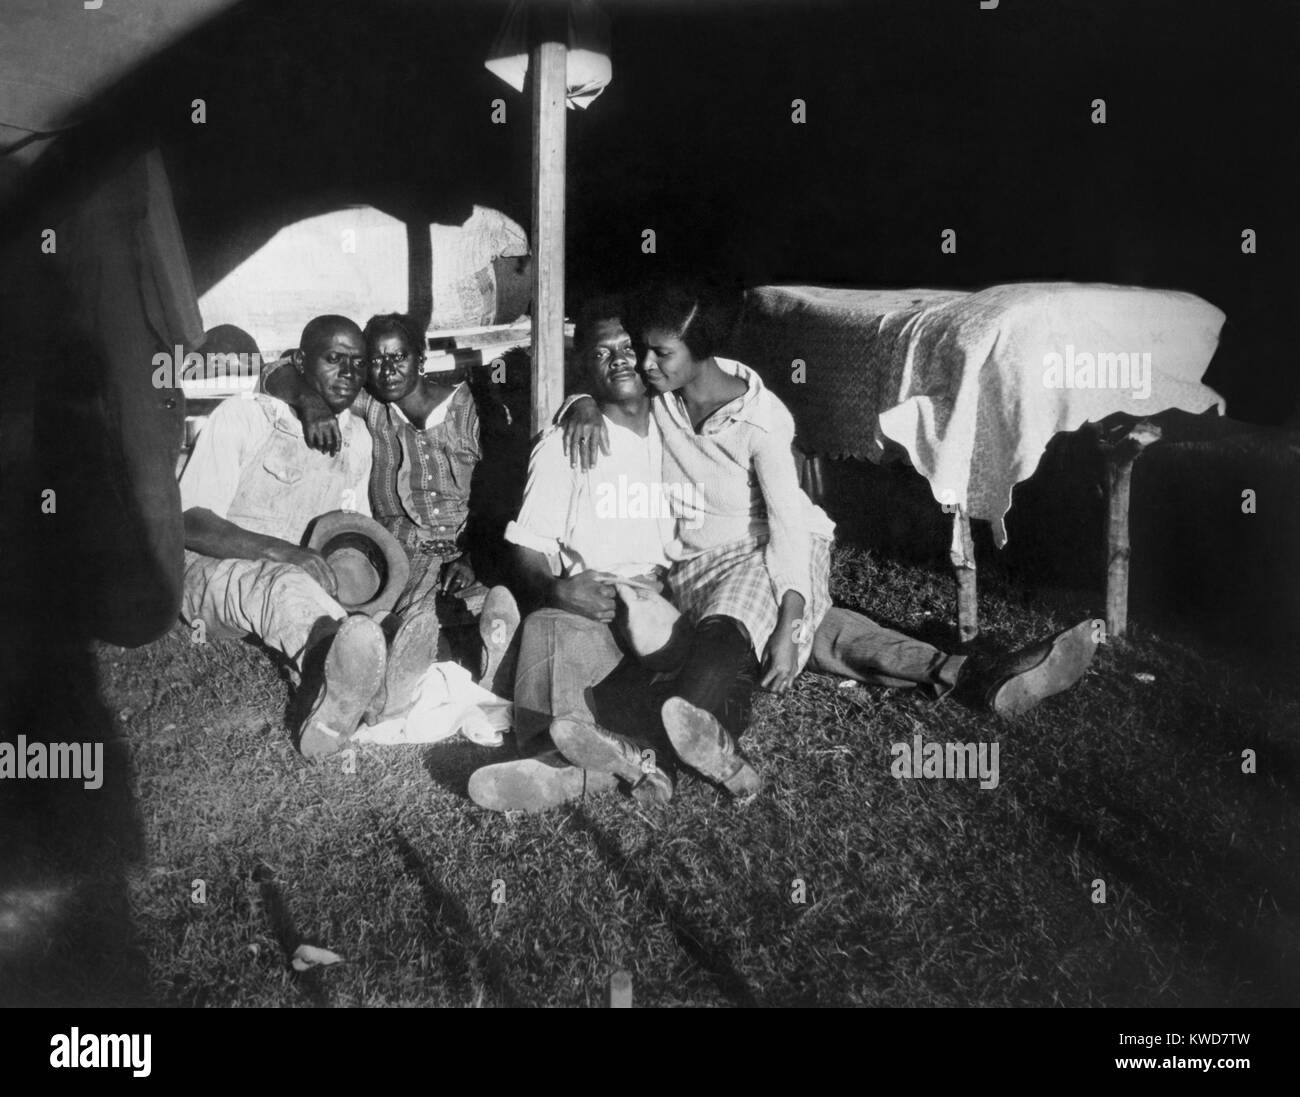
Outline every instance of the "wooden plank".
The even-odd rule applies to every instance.
[[[800,480],[800,486],[813,502],[820,506],[824,503],[826,492],[825,462],[821,454],[801,453],[796,461]]]
[[[611,1008],[633,1008],[633,997],[632,978],[629,972],[621,970],[613,973],[609,981],[609,1004]]]
[[[532,205],[533,297],[532,336],[532,403],[531,430],[534,435],[547,426],[563,399],[564,347],[566,119],[566,47],[562,41],[541,41],[532,48],[530,59],[533,107]]]

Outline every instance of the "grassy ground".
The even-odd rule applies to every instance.
[[[1128,647],[1103,649],[1083,683],[1014,724],[967,708],[805,675],[787,697],[759,699],[749,748],[771,781],[767,793],[741,810],[707,784],[685,777],[669,810],[649,816],[624,796],[601,797],[539,817],[489,816],[464,797],[469,772],[502,754],[464,743],[362,750],[350,774],[337,759],[314,767],[295,755],[283,724],[287,689],[263,653],[244,643],[193,645],[180,629],[145,650],[100,647],[28,708],[26,729],[53,737],[106,738],[109,780],[95,793],[66,782],[7,782],[0,790],[0,1001],[206,1005],[600,1005],[609,973],[629,969],[641,1005],[1260,1005],[1300,1000],[1300,860],[1295,856],[1300,698],[1294,677],[1138,627]],[[945,638],[952,593],[948,576],[843,548],[836,557],[836,599],[914,632]],[[1024,590],[982,572],[982,646],[1007,647],[1070,624],[1096,608],[1086,594]],[[921,733],[927,741],[998,741],[1001,785],[982,791],[974,781],[894,780],[888,747]],[[285,958],[301,940],[332,948],[347,962],[296,975]],[[1241,751],[1256,750],[1258,774],[1242,774]],[[1106,903],[1093,903],[1094,880],[1105,880]]]

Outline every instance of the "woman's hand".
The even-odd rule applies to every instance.
[[[337,455],[341,446],[341,432],[337,418],[321,400],[318,405],[306,404],[292,409],[299,415],[302,423],[305,441],[308,447],[331,456]]]
[[[569,456],[572,467],[580,467],[585,471],[595,467],[597,445],[603,455],[610,456],[609,440],[604,418],[594,397],[575,401],[564,414],[560,422],[563,432],[563,451]]]
[[[798,649],[795,638],[795,629],[778,626],[769,639],[765,652],[761,687],[775,693],[782,693],[791,686],[798,672]]]
[[[799,648],[807,639],[804,618],[805,600],[803,596],[792,589],[787,589],[782,595],[777,624],[766,647],[764,661],[764,674],[760,684],[764,688],[776,693],[784,692],[793,682],[798,673],[799,665]]]
[[[263,389],[265,393],[287,403],[302,424],[305,442],[310,448],[334,457],[341,447],[341,433],[337,418],[318,393],[308,387],[293,366],[290,358],[286,356],[267,368],[263,375]]]
[[[472,586],[475,581],[475,575],[467,556],[461,556],[443,566],[440,587],[442,594],[453,595]]]

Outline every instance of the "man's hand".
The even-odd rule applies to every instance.
[[[560,422],[563,432],[563,449],[570,459],[571,467],[580,466],[585,471],[595,467],[597,445],[603,455],[610,456],[609,438],[603,414],[594,398],[577,400],[565,413]]]
[[[796,644],[795,629],[790,627],[782,627],[780,623],[769,639],[765,652],[761,687],[775,693],[783,693],[793,683],[798,671],[798,649]],[[802,627],[802,622],[795,622],[798,626]]]
[[[309,575],[332,597],[337,596],[337,579],[331,567],[319,552],[311,549],[286,544],[282,547],[277,547],[266,552],[267,558],[279,563],[291,564],[299,567]]]
[[[443,565],[439,590],[444,594],[453,595],[472,586],[475,581],[475,574],[466,556],[462,556]]]
[[[341,446],[341,432],[337,418],[321,400],[314,403],[305,403],[301,406],[293,406],[293,410],[299,415],[302,423],[305,441],[310,448],[331,456],[337,455]]]
[[[573,577],[557,579],[553,585],[551,603],[554,607],[605,623],[612,621],[615,615],[616,588],[613,584],[618,577],[609,573],[594,571],[584,571]]]

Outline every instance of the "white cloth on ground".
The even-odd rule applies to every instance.
[[[405,716],[370,726],[362,725],[349,743],[379,745],[402,745],[436,743],[455,736],[458,732],[479,745],[496,746],[501,744],[504,732],[513,726],[512,704],[473,682],[467,669],[452,662],[436,662],[429,667],[417,687],[415,704]]]

